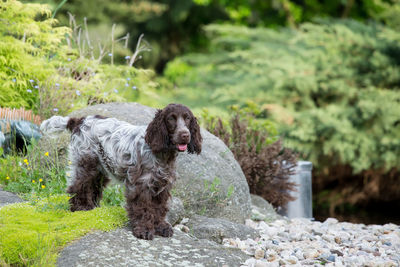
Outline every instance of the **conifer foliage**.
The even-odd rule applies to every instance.
[[[215,106],[214,110],[225,110],[231,104],[244,105],[249,98],[264,109],[269,118],[274,118],[285,137],[285,144],[299,152],[303,159],[311,160],[315,167],[314,172],[315,192],[335,188],[330,195],[338,205],[345,203],[358,204],[374,201],[387,201],[390,195],[390,201],[400,200],[399,176],[400,155],[400,33],[378,24],[365,24],[351,20],[323,20],[312,23],[304,23],[296,30],[282,29],[278,31],[258,28],[253,29],[228,25],[213,25],[205,27],[210,39],[209,52],[190,54],[176,59],[168,65],[164,75],[175,84],[174,96],[177,101],[189,103],[193,106]]]

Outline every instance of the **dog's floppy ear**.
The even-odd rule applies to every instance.
[[[167,150],[169,146],[169,137],[167,129],[164,120],[164,114],[163,110],[158,110],[155,115],[154,119],[153,120],[148,126],[146,130],[145,140],[146,142],[150,147],[153,153],[157,153],[162,152]]]
[[[199,154],[201,153],[202,145],[202,137],[200,133],[200,128],[197,121],[196,117],[192,114],[191,113],[192,118],[189,126],[189,130],[191,135],[191,140],[189,144],[188,145],[188,153],[195,154],[193,153]]]

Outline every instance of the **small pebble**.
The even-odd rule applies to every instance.
[[[313,249],[310,249],[306,250],[303,254],[304,258],[308,259],[312,258],[316,258],[321,254],[317,251],[319,250]]]
[[[327,260],[331,262],[335,262],[336,259],[334,255],[329,255],[331,256],[327,257]]]
[[[291,264],[296,264],[298,261],[296,257],[294,256],[290,256],[285,260]]]
[[[264,250],[263,250],[259,248],[255,250],[254,256],[257,260],[258,259],[264,258],[264,254],[265,254]]]
[[[173,227],[183,232],[188,233],[190,231],[189,227],[185,226],[187,225],[178,224]]]

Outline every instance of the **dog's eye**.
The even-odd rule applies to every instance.
[[[175,121],[175,117],[173,116],[171,116],[166,119],[170,122],[171,122]]]

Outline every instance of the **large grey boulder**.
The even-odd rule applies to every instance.
[[[250,257],[238,249],[229,248],[204,239],[200,240],[178,230],[175,230],[174,236],[170,238],[156,237],[152,241],[138,239],[134,237],[129,229],[125,228],[105,233],[98,232],[88,235],[66,247],[60,254],[58,258],[57,267],[92,266],[199,266],[240,266]]]
[[[180,153],[177,160],[177,181],[174,187],[172,194],[178,197],[182,200],[186,212],[185,216],[190,216],[194,214],[199,214],[209,217],[224,218],[239,223],[243,223],[245,219],[250,217],[251,203],[249,189],[244,175],[239,165],[231,152],[222,141],[204,129],[200,129],[203,139],[202,153],[199,155],[190,155],[186,153]],[[156,109],[152,108],[136,103],[108,103],[91,106],[71,113],[69,117],[82,117],[96,114],[115,118],[126,121],[135,125],[147,125],[154,117]],[[44,145],[44,149],[57,147],[57,153],[61,155],[63,154],[68,143],[65,139],[65,133],[58,138],[52,138],[56,141],[51,141],[47,136],[40,142]]]

